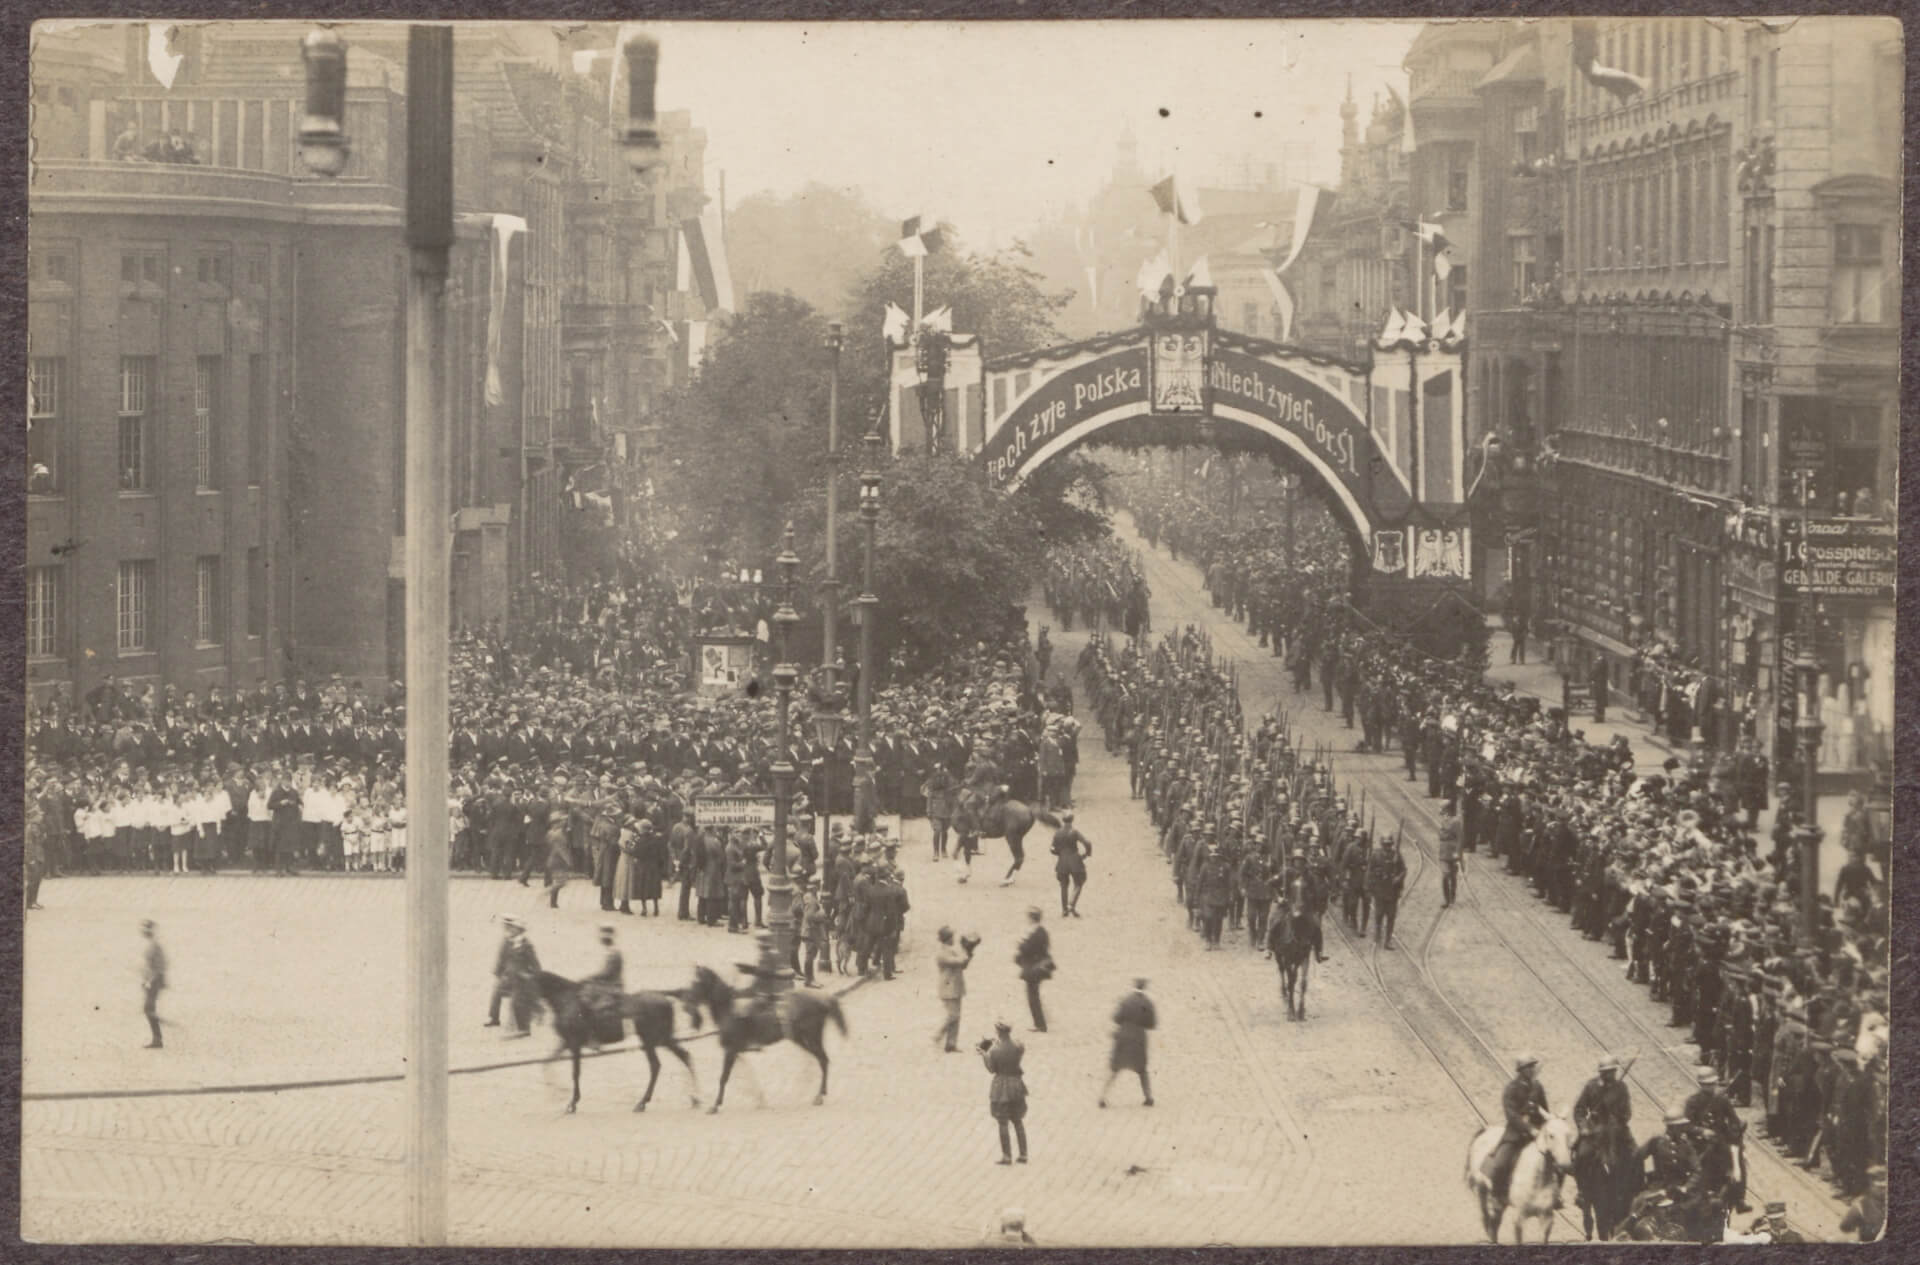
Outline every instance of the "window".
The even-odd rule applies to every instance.
[[[1741,396],[1741,433],[1739,439],[1742,452],[1742,481],[1744,488],[1758,494],[1760,490],[1770,485],[1765,467],[1767,447],[1765,402],[1762,396],[1749,392]]]
[[[197,261],[197,276],[200,283],[226,287],[229,282],[229,266],[227,257],[223,254],[202,254]]]
[[[1761,58],[1757,55],[1749,57],[1748,78],[1748,124],[1750,128],[1757,127],[1762,116],[1761,93]]]
[[[255,352],[248,357],[247,476],[248,486],[261,487],[267,462],[268,427],[270,388],[266,355]]]
[[[63,393],[64,359],[59,357],[33,357],[30,362],[29,384],[28,437],[29,494],[53,495],[60,490],[62,473],[60,412]]]
[[[216,554],[196,558],[196,644],[203,646],[221,645],[224,641],[225,625],[224,591],[222,587],[221,558]]]
[[[1677,165],[1675,189],[1674,264],[1684,265],[1689,261],[1693,227],[1692,172],[1690,162],[1683,160]]]
[[[121,357],[118,444],[119,487],[121,491],[143,491],[149,489],[148,430],[147,410],[153,375],[153,357]]]
[[[1467,283],[1467,266],[1455,264],[1447,278],[1447,311],[1464,313],[1467,309],[1468,298]]]
[[[1517,302],[1524,300],[1535,283],[1537,259],[1535,239],[1530,234],[1509,238],[1509,251],[1511,263],[1512,298]]]
[[[1515,155],[1518,162],[1529,163],[1540,157],[1539,146],[1539,117],[1540,111],[1538,106],[1529,106],[1516,109],[1514,116]]]
[[[71,248],[63,246],[42,248],[31,252],[30,269],[31,282],[69,286],[73,284],[75,272],[74,254]]]
[[[27,654],[29,658],[48,658],[60,655],[60,583],[63,569],[53,566],[28,567],[27,580]]]
[[[249,288],[264,289],[267,283],[267,263],[264,255],[254,254],[247,256],[243,263],[243,274],[245,283]]]
[[[220,485],[220,422],[218,402],[220,391],[221,358],[216,356],[200,356],[196,361],[194,406],[196,458],[196,487],[200,490],[217,490]]]
[[[149,250],[123,252],[121,258],[121,278],[123,290],[133,290],[144,286],[157,289],[162,286],[164,278],[164,258],[162,252]]]
[[[246,634],[250,637],[265,636],[267,621],[268,590],[266,569],[263,551],[260,547],[252,547],[247,550],[247,616]]]
[[[154,563],[150,560],[124,561],[119,564],[117,591],[117,645],[120,653],[142,653],[152,649],[150,607],[154,584]]]
[[[1449,158],[1447,173],[1447,208],[1449,212],[1465,212],[1468,206],[1469,170],[1467,159],[1459,154]]]
[[[1881,490],[1893,486],[1881,473],[1891,462],[1889,436],[1882,435],[1882,409],[1872,405],[1835,406],[1832,414],[1831,443],[1834,495],[1833,508],[1836,514],[1867,517],[1878,515]]]
[[[1695,189],[1695,233],[1692,245],[1691,258],[1697,264],[1708,264],[1711,258],[1712,196],[1710,185],[1710,163],[1703,153],[1695,158],[1692,173]]]
[[[1881,227],[1876,225],[1843,224],[1834,226],[1834,260],[1832,272],[1831,320],[1841,324],[1879,323],[1884,319],[1885,307],[1882,300],[1885,277]]]

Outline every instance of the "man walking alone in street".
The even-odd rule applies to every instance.
[[[1147,1064],[1147,1033],[1158,1025],[1155,1009],[1145,991],[1148,981],[1144,978],[1135,978],[1133,991],[1122,999],[1114,1015],[1115,1028],[1110,1063],[1110,1074],[1098,1100],[1099,1108],[1107,1107],[1107,1093],[1122,1070],[1129,1070],[1138,1074],[1146,1107],[1154,1106]]]
[[[143,1010],[150,1027],[151,1039],[145,1049],[159,1049],[163,1047],[160,1024],[157,1012],[157,997],[166,986],[167,961],[165,953],[157,941],[155,923],[149,919],[141,922],[141,933],[148,943],[144,955],[142,975]]]
[[[957,1037],[961,1022],[962,1004],[965,993],[965,972],[979,943],[978,937],[968,936],[956,947],[952,927],[942,926],[938,933],[940,947],[935,958],[940,975],[938,992],[945,1014],[935,1039],[943,1044],[944,1052],[957,1052]]]
[[[1462,862],[1461,841],[1462,829],[1452,800],[1442,804],[1437,855],[1441,868],[1441,882],[1444,907],[1451,907],[1456,899],[1458,874]]]
[[[1374,928],[1376,943],[1387,949],[1393,949],[1393,933],[1397,912],[1397,906],[1406,878],[1406,864],[1398,849],[1398,834],[1390,840],[1382,840],[1377,848],[1368,872],[1368,884],[1374,912]]]

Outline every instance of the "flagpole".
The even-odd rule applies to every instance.
[[[913,260],[913,275],[914,279],[913,296],[913,322],[909,336],[917,335],[923,319],[924,291],[924,255],[916,255]]]

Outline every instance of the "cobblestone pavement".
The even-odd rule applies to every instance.
[[[1508,1060],[1522,1048],[1540,1054],[1551,1104],[1568,1111],[1603,1050],[1637,1059],[1630,1074],[1639,1136],[1645,1137],[1664,1109],[1690,1093],[1698,1052],[1683,1029],[1667,1027],[1668,1009],[1652,1002],[1644,988],[1628,981],[1605,945],[1583,940],[1565,918],[1535,898],[1525,881],[1471,855],[1463,869],[1460,899],[1452,911],[1440,909],[1438,870],[1429,853],[1437,834],[1439,801],[1427,799],[1423,786],[1406,782],[1399,752],[1373,755],[1353,751],[1359,734],[1322,707],[1320,695],[1294,693],[1281,661],[1211,605],[1194,569],[1133,537],[1143,554],[1155,600],[1156,631],[1177,623],[1200,623],[1212,629],[1215,652],[1237,660],[1243,704],[1252,718],[1276,707],[1285,708],[1300,740],[1332,749],[1336,781],[1364,792],[1380,832],[1401,829],[1408,844],[1409,886],[1400,908],[1396,951],[1370,954],[1381,972],[1376,981],[1485,1111],[1495,1112]],[[1784,1200],[1794,1223],[1811,1238],[1838,1239],[1843,1207],[1823,1182],[1778,1157],[1759,1137],[1759,1110],[1747,1110],[1751,1202]],[[1644,729],[1628,729],[1641,766],[1656,769],[1665,752],[1647,742]]]
[[[1479,1221],[1460,1181],[1467,1138],[1496,1102],[1510,1044],[1539,1046],[1555,1104],[1568,1105],[1599,1047],[1570,1006],[1609,1040],[1672,1039],[1643,994],[1503,877],[1472,872],[1460,914],[1438,917],[1430,872],[1405,903],[1397,953],[1329,935],[1330,962],[1312,975],[1309,1022],[1287,1024],[1272,966],[1243,943],[1209,955],[1186,927],[1140,803],[1127,800],[1126,774],[1085,712],[1077,822],[1096,844],[1080,918],[1062,921],[1042,832],[1029,838],[1027,866],[1010,889],[997,885],[1008,854],[994,842],[963,885],[954,862],[932,862],[921,822],[910,825],[904,858],[913,905],[898,979],[870,982],[844,998],[849,1035],[829,1034],[833,1081],[826,1106],[810,1107],[816,1068],[790,1045],[749,1057],[718,1117],[689,1106],[685,1074],[668,1058],[652,1108],[632,1114],[647,1068],[632,1052],[587,1061],[580,1114],[565,1117],[566,1065],[509,1066],[452,1080],[452,1223],[457,1243],[655,1246],[951,1247],[975,1244],[1000,1208],[1019,1205],[1042,1244],[1413,1243],[1474,1241]],[[217,1087],[401,1073],[403,885],[374,879],[194,877],[50,881],[28,928],[23,1077],[30,1096],[108,1089],[206,1089],[151,1097],[30,1100],[23,1106],[23,1236],[39,1241],[399,1242],[403,1237],[403,1086],[390,1082],[249,1094]],[[504,1045],[482,1028],[499,912],[520,914],[549,968],[578,975],[591,967],[598,901],[582,883],[568,886],[557,911],[517,884],[464,879],[452,885],[453,1066],[465,1069],[545,1054],[550,1034]],[[985,937],[968,982],[963,1047],[1005,1015],[1028,1046],[1033,1163],[1001,1168],[978,1058],[936,1051],[931,945],[942,922]],[[747,956],[748,941],[674,920],[618,918],[631,986],[680,986],[696,961],[721,966]],[[1205,620],[1238,660],[1250,715],[1280,699],[1281,673],[1209,606],[1192,570],[1149,557],[1158,626]],[[1124,1081],[1098,1110],[1114,1004],[1136,974],[1150,977],[1162,1024],[1153,1039],[1156,1108]],[[166,1051],[143,1051],[135,974],[138,918],[155,917],[174,964]],[[1046,988],[1050,1032],[1030,1035],[1011,957],[1029,903],[1046,909],[1060,972]],[[1393,801],[1388,760],[1341,756],[1339,768],[1418,834],[1424,800]],[[1635,1075],[1663,1095],[1681,1071],[1644,1044]],[[719,1069],[711,1039],[689,1044],[706,1096]],[[1295,727],[1332,739],[1339,722],[1299,706]],[[1059,634],[1055,672],[1072,666],[1083,635]],[[1808,1199],[1756,1178],[1756,1193],[1788,1198],[1805,1225]]]

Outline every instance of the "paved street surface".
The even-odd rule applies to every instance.
[[[1521,1046],[1539,1051],[1553,1104],[1566,1110],[1602,1047],[1631,1055],[1640,1133],[1682,1092],[1692,1054],[1639,987],[1504,874],[1469,868],[1461,906],[1441,915],[1435,873],[1417,851],[1432,834],[1434,802],[1400,779],[1397,756],[1339,755],[1338,776],[1364,784],[1381,823],[1405,821],[1411,875],[1396,952],[1377,952],[1328,928],[1331,962],[1312,975],[1307,1024],[1286,1023],[1272,966],[1242,944],[1209,955],[1186,927],[1141,806],[1084,709],[1077,823],[1096,845],[1080,919],[1061,921],[1043,833],[1029,837],[1027,867],[1010,890],[997,885],[1007,852],[995,842],[963,886],[954,863],[930,860],[923,822],[910,825],[905,860],[912,906],[899,979],[869,982],[844,998],[850,1034],[829,1033],[833,1083],[826,1106],[810,1107],[815,1066],[793,1046],[751,1057],[718,1117],[689,1107],[685,1074],[669,1058],[649,1112],[630,1112],[647,1079],[644,1058],[625,1052],[586,1062],[580,1114],[565,1117],[565,1064],[505,1066],[452,1079],[453,1231],[459,1244],[674,1246],[956,1247],[976,1243],[1000,1209],[1019,1205],[1041,1244],[1447,1243],[1475,1241],[1480,1227],[1460,1174],[1469,1134],[1496,1109],[1507,1058]],[[392,1242],[403,1239],[403,1086],[391,1081],[237,1094],[220,1088],[402,1074],[404,890],[396,880],[121,877],[49,882],[28,927],[23,1056],[29,1096],[132,1090],[200,1092],[29,1100],[23,1109],[23,1235],[30,1240]],[[575,882],[551,913],[536,890],[464,879],[452,885],[453,1066],[471,1070],[546,1054],[551,1034],[508,1043],[482,1027],[500,913],[522,915],[546,966],[576,976],[594,963],[595,893]],[[978,1057],[938,1052],[931,944],[941,923],[985,937],[969,979],[963,1048],[1005,1016],[1028,1047],[1032,1164],[1001,1168]],[[1236,660],[1249,717],[1285,702],[1304,741],[1353,742],[1336,717],[1286,690],[1279,662],[1217,616],[1189,566],[1148,554],[1156,629],[1203,621]],[[675,921],[619,917],[630,987],[683,985],[697,962],[723,967],[749,956],[750,940]],[[1149,977],[1162,1024],[1152,1040],[1156,1108],[1125,1081],[1099,1111],[1112,1008],[1137,973]],[[1046,909],[1060,972],[1046,988],[1051,1032],[1031,1035],[1011,957],[1029,903]],[[154,917],[173,963],[165,1051],[144,1051],[136,978],[139,918]],[[1834,1237],[1839,1210],[1815,1182],[1755,1149],[1755,1200],[1785,1198],[1797,1223]],[[689,1045],[709,1099],[719,1058],[708,1038]],[[1083,635],[1056,630],[1055,673],[1072,668]]]

